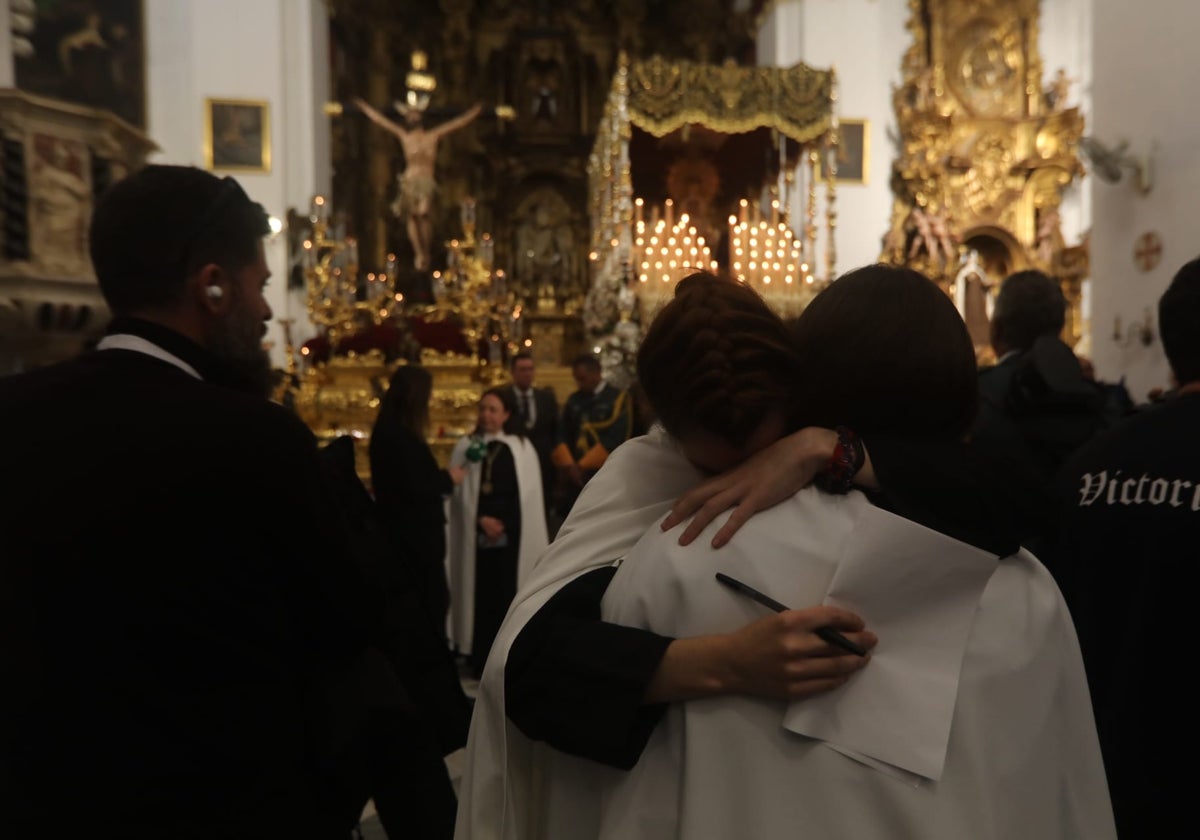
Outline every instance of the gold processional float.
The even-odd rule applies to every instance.
[[[837,116],[835,72],[801,65],[785,68],[739,66],[730,61],[717,66],[655,57],[633,62],[621,55],[589,164],[592,281],[583,312],[585,332],[604,363],[609,380],[628,385],[643,324],[673,295],[675,283],[695,270],[725,270],[754,287],[779,314],[793,317],[835,274]],[[659,139],[678,132],[686,145],[688,132],[733,135],[768,129],[780,155],[779,176],[759,192],[736,199],[720,217],[728,222],[706,236],[687,208],[689,196],[673,194],[668,174],[668,196],[659,206],[640,195],[646,186],[634,183],[631,141],[635,128]],[[824,254],[817,255],[818,190],[824,186],[824,221],[828,234]],[[794,230],[790,210],[798,186],[802,226]],[[716,255],[719,240],[723,238],[728,262],[721,267]],[[800,185],[796,184],[797,169],[787,165],[791,156],[799,158]],[[797,157],[785,153],[789,143],[800,148]]]
[[[475,201],[466,198],[460,212],[464,238],[448,242],[447,270],[432,272],[432,304],[410,304],[398,289],[399,269],[395,255],[389,255],[384,272],[360,274],[357,242],[333,222],[329,200],[316,195],[308,218],[311,225],[303,241],[302,261],[309,317],[323,332],[329,348],[329,359],[311,361],[300,375],[290,334],[290,322],[284,322],[291,398],[296,411],[323,442],[348,434],[361,444],[368,441],[376,413],[392,372],[409,359],[389,361],[380,349],[341,350],[345,340],[368,328],[394,324],[397,316],[418,317],[427,322],[453,324],[461,333],[466,353],[421,348],[418,362],[433,374],[435,385],[430,404],[430,444],[440,463],[445,464],[457,439],[474,429],[477,403],[484,389],[505,381],[504,357],[532,343],[525,333],[522,306],[507,289],[505,271],[495,268],[493,242],[487,233],[476,239]],[[360,475],[369,476],[365,446],[356,446]],[[310,356],[307,346],[298,355]]]

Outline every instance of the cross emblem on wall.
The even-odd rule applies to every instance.
[[[1148,272],[1154,269],[1161,260],[1163,248],[1161,239],[1157,233],[1151,231],[1142,234],[1136,241],[1134,256],[1136,265],[1144,272]]]

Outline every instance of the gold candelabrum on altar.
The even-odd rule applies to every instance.
[[[326,197],[318,195],[312,199],[310,218],[311,228],[302,245],[302,267],[306,283],[308,311],[312,322],[325,330],[329,340],[331,352],[335,352],[341,340],[367,323],[381,324],[391,316],[404,296],[396,290],[397,264],[395,255],[390,255],[384,272],[369,272],[359,280],[360,267],[357,240],[346,235],[342,224],[333,222],[330,203]]]
[[[408,312],[431,321],[453,321],[458,322],[470,354],[476,358],[480,381],[489,384],[499,383],[505,376],[505,360],[519,349],[531,346],[532,342],[526,334],[523,307],[509,287],[506,272],[494,266],[494,242],[487,232],[476,240],[476,208],[474,199],[466,198],[461,207],[462,238],[448,242],[447,270],[432,273],[433,304],[409,307]]]

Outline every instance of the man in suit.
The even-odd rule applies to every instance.
[[[583,486],[603,465],[611,451],[631,436],[633,431],[633,407],[628,392],[605,382],[599,360],[594,355],[582,354],[572,363],[572,373],[578,389],[569,396],[563,408],[557,444],[552,456],[554,463],[565,476],[566,491],[560,513],[565,518]]]
[[[552,388],[534,386],[536,366],[531,353],[522,350],[513,356],[510,363],[512,382],[510,387],[525,433],[535,447],[541,467],[542,483],[548,523],[552,521],[552,503],[556,475],[551,455],[557,441],[559,409],[555,393]]]
[[[367,588],[359,565],[347,561],[347,535],[318,460],[314,436],[298,418],[266,397],[271,368],[261,341],[272,312],[263,294],[269,275],[261,238],[269,232],[265,212],[233,181],[191,167],[151,166],[116,184],[97,202],[90,232],[91,257],[101,291],[115,317],[95,351],[58,365],[0,380],[0,474],[20,492],[0,506],[0,664],[5,681],[0,710],[0,837],[35,836],[52,816],[57,833],[120,838],[288,836],[344,840],[362,811],[349,759],[363,747]]]

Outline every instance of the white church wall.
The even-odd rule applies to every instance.
[[[836,191],[837,226],[835,230],[836,273],[877,261],[889,223],[892,203],[889,178],[894,153],[887,131],[895,128],[891,102],[891,85],[899,82],[900,60],[907,43],[906,29],[907,5],[895,0],[783,0],[774,5],[764,21],[759,40],[759,62],[764,65],[789,66],[801,60],[817,68],[835,67],[838,80],[837,112],[841,118],[869,121],[869,158],[866,184],[838,183]],[[827,238],[824,185],[818,186],[818,234],[816,268],[818,278],[826,275]],[[802,225],[803,201],[807,194],[800,172],[791,204],[793,228]]]
[[[1093,355],[1098,375],[1111,381],[1124,376],[1135,399],[1143,399],[1149,388],[1168,384],[1168,366],[1157,339],[1149,348],[1136,341],[1121,344],[1113,340],[1114,320],[1119,317],[1124,327],[1143,318],[1147,306],[1153,313],[1157,333],[1157,301],[1179,267],[1200,254],[1196,220],[1200,217],[1200,122],[1191,97],[1200,84],[1200,71],[1195,58],[1195,45],[1200,35],[1200,6],[1191,0],[1160,0],[1152,4],[1129,3],[1124,0],[1095,0],[1093,54],[1095,61],[1092,94],[1094,116],[1089,133],[1109,145],[1128,139],[1131,153],[1146,154],[1156,144],[1154,189],[1146,196],[1138,195],[1129,175],[1114,185],[1094,179],[1091,251],[1093,294]],[[1162,259],[1155,269],[1143,273],[1134,263],[1137,237],[1148,231],[1157,232],[1162,239]]]
[[[148,132],[161,148],[152,162],[204,166],[205,101],[210,98],[264,101],[268,104],[271,142],[271,166],[268,172],[232,172],[249,194],[279,220],[286,219],[288,207],[307,208],[313,193],[329,191],[329,124],[321,109],[329,92],[327,12],[321,0],[145,0]],[[294,339],[299,343],[311,335],[301,295],[287,292],[286,236],[278,236],[267,244],[268,263],[273,275],[267,294],[276,319],[269,325],[268,340],[274,342],[274,362],[282,364],[284,342],[277,318],[295,317]]]
[[[1043,61],[1043,88],[1048,87],[1057,70],[1062,68],[1071,82],[1068,104],[1079,107],[1084,117],[1086,134],[1090,132],[1093,112],[1092,101],[1092,26],[1094,0],[1044,0],[1041,5],[1040,50]],[[1077,180],[1064,191],[1060,213],[1063,237],[1068,244],[1076,244],[1091,227],[1094,180],[1090,175]]]

